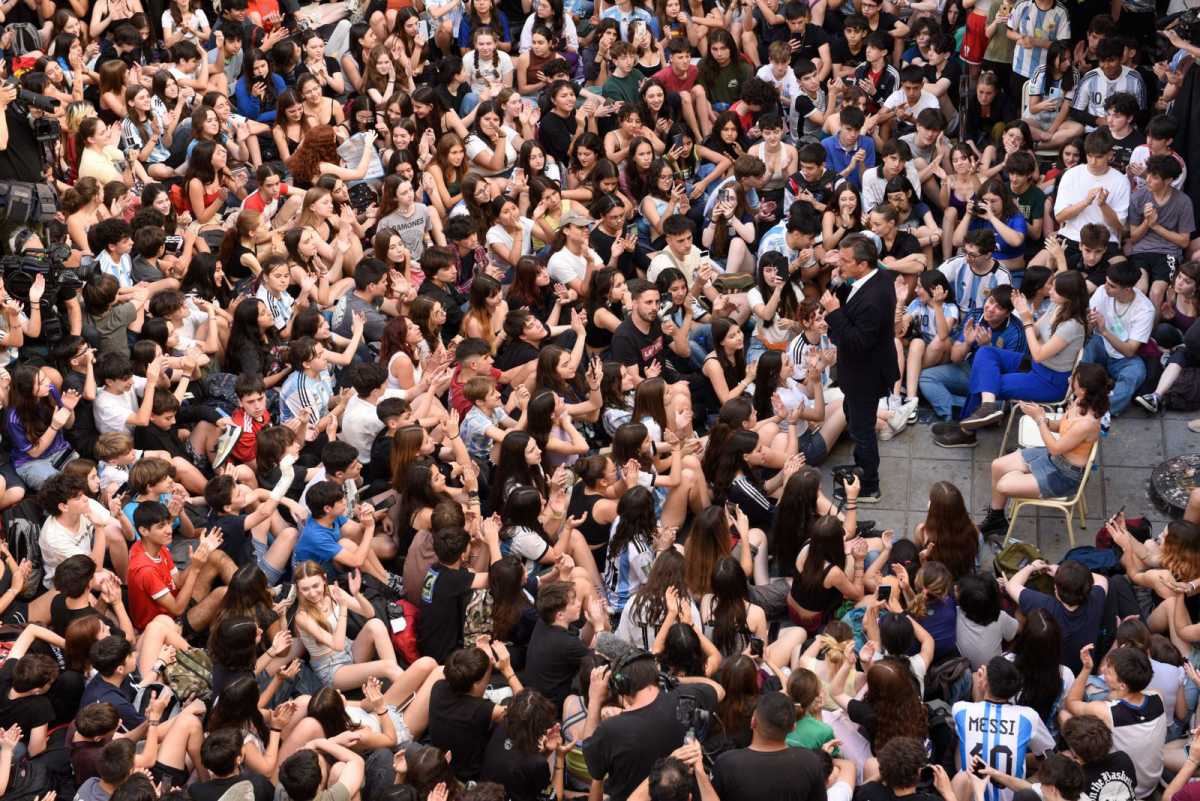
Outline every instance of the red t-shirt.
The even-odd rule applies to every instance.
[[[661,82],[668,91],[678,93],[690,91],[695,86],[698,76],[698,68],[694,65],[690,65],[686,76],[681,80],[668,65],[653,75],[653,78]]]
[[[463,384],[459,378],[461,370],[461,366],[456,366],[455,370],[452,376],[449,389],[450,399],[452,407],[459,412],[460,417],[464,417],[469,411],[473,404],[470,400],[466,399],[463,393]],[[491,370],[491,377],[497,382],[503,373],[498,369],[493,367]]]
[[[127,582],[130,618],[136,629],[143,630],[158,614],[163,614],[164,610],[155,599],[165,590],[173,595],[177,590],[173,576],[175,565],[167,547],[162,547],[157,562],[146,553],[144,541],[140,540],[131,547],[127,575]]]
[[[245,426],[246,412],[240,408],[233,412],[231,416],[234,425],[242,428],[242,432],[231,454],[233,460],[238,463],[247,463],[255,460],[256,456],[257,438],[258,433],[270,424],[269,412],[264,411],[262,421],[251,419],[249,431]]]

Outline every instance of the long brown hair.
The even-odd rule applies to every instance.
[[[929,559],[943,564],[957,578],[973,572],[979,547],[979,531],[966,509],[962,494],[952,482],[940,481],[932,485],[929,492],[929,504],[924,530],[926,539],[932,546]]]
[[[876,722],[871,751],[877,754],[887,742],[896,737],[913,737],[923,741],[927,735],[928,727],[927,714],[921,699],[917,683],[906,665],[892,657],[885,657],[867,670],[867,689],[865,700],[876,714]]]
[[[684,580],[691,594],[698,598],[711,590],[714,569],[719,561],[730,554],[733,545],[724,506],[713,504],[702,510],[696,518],[684,547]]]
[[[394,436],[390,456],[390,466],[393,479],[392,483],[397,492],[403,493],[405,488],[404,481],[408,465],[420,457],[420,447],[424,440],[424,431],[420,426],[412,425],[399,427]]]

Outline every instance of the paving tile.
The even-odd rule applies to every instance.
[[[1194,419],[1194,415],[1170,419],[1164,419],[1163,423],[1165,438],[1165,448],[1160,457],[1159,461],[1176,456],[1193,453],[1200,449],[1200,435],[1191,432],[1187,427],[1187,423],[1190,419]]]
[[[966,498],[970,497],[972,474],[971,464],[965,461],[957,461],[918,459],[911,459],[908,506],[909,510],[924,513],[928,505],[929,489],[937,481],[948,481],[956,485]]]
[[[1102,441],[1099,457],[1103,466],[1134,467],[1151,467],[1162,461],[1164,449],[1163,430],[1163,421],[1156,417],[1142,417],[1133,412],[1128,412],[1116,421],[1109,436]],[[1192,445],[1200,445],[1200,442],[1193,442]]]
[[[912,514],[901,511],[888,510],[865,507],[859,507],[860,516],[864,519],[874,521],[877,530],[882,531],[889,529],[893,530],[897,538],[904,539],[911,539],[911,530],[920,519],[919,515],[915,520]]]
[[[1150,471],[1144,468],[1131,468],[1105,467],[1100,472],[1103,479],[1104,495],[1104,505],[1103,514],[1105,518],[1115,513],[1124,505],[1127,516],[1155,515],[1162,516],[1153,505],[1148,496],[1147,490]],[[1089,517],[1099,517],[1100,510],[1089,506]]]

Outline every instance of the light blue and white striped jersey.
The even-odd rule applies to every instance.
[[[1036,711],[1026,706],[1008,703],[959,701],[953,705],[952,712],[959,741],[959,764],[964,770],[970,767],[972,757],[978,756],[996,770],[1018,778],[1025,778],[1026,756],[1030,753],[1039,755],[1054,748],[1054,740]],[[1012,791],[989,782],[985,795],[986,801],[1008,801],[1012,796]]]
[[[957,256],[945,262],[938,268],[951,284],[957,306],[964,314],[981,310],[988,296],[996,286],[1012,284],[1009,271],[993,261],[991,271],[981,275],[974,272],[964,256]]]
[[[280,424],[311,410],[310,425],[315,423],[328,412],[330,401],[333,395],[333,380],[328,371],[323,371],[319,378],[308,377],[302,369],[292,372],[285,380],[280,391]]]
[[[1139,108],[1145,109],[1147,97],[1143,79],[1137,71],[1127,66],[1122,66],[1121,71],[1116,79],[1110,81],[1099,67],[1088,72],[1077,87],[1073,104],[1073,108],[1094,116],[1104,116],[1105,112],[1104,104],[1108,97],[1117,92],[1127,92],[1134,95],[1138,102]],[[1095,126],[1088,125],[1087,131],[1095,130]]]
[[[1015,7],[1008,21],[1009,29],[1022,35],[1053,41],[1070,39],[1070,17],[1065,7],[1057,3],[1048,11],[1041,8],[1032,0],[1024,0]],[[1013,71],[1026,78],[1031,77],[1034,71],[1045,63],[1048,48],[1025,48],[1018,42],[1014,46],[1013,61]]]

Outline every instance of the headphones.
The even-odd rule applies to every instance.
[[[625,672],[630,665],[636,662],[647,659],[655,659],[654,655],[644,650],[636,649],[621,657],[612,667],[608,682],[610,699],[633,694],[630,678]]]

